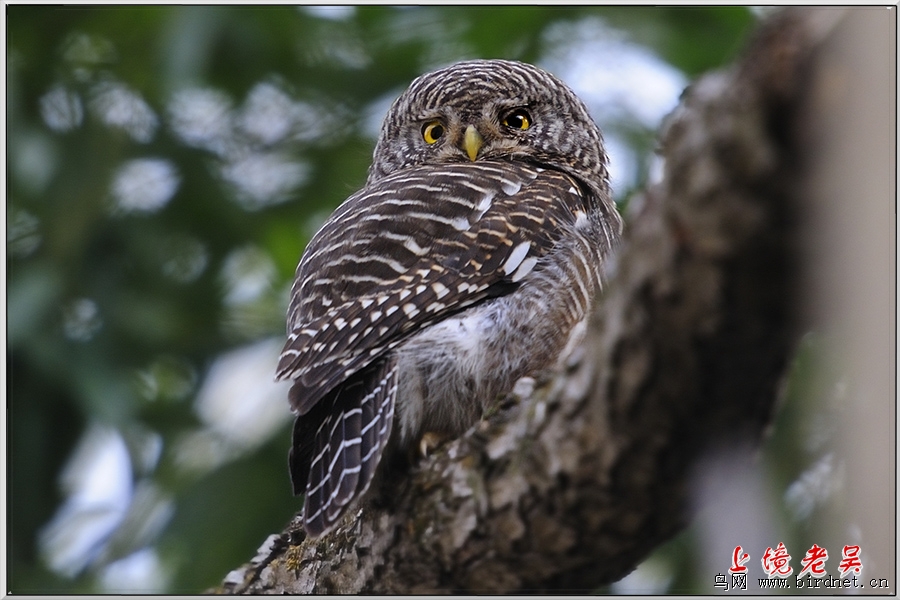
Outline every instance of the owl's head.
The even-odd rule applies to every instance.
[[[473,60],[458,63],[418,77],[393,104],[385,118],[369,172],[370,183],[400,169],[416,165],[485,160],[523,160],[565,170],[599,190],[607,189],[607,162],[600,132],[583,103],[564,83],[550,73],[528,64],[504,60]]]

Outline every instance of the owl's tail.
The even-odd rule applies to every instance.
[[[297,417],[294,427],[292,449],[290,455],[290,469],[294,494],[306,492],[303,513],[304,528],[310,537],[318,537],[330,531],[351,506],[354,500],[363,495],[369,487],[391,433],[397,384],[396,365],[392,356],[373,363],[332,390],[307,413]]]

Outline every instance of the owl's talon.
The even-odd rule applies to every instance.
[[[434,450],[448,439],[447,435],[436,432],[427,432],[422,435],[417,446],[419,458],[425,458]]]

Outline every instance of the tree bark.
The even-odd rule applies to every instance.
[[[264,593],[585,592],[623,577],[656,547],[681,529],[690,518],[689,487],[692,467],[701,458],[722,449],[759,443],[776,406],[779,388],[800,333],[808,325],[799,258],[804,256],[804,211],[811,202],[805,183],[810,132],[820,125],[806,114],[810,78],[835,26],[846,14],[836,9],[795,9],[777,13],[762,24],[732,68],[704,76],[689,88],[661,134],[663,177],[630,203],[624,240],[608,271],[608,282],[581,353],[566,372],[520,383],[507,406],[408,471],[394,475],[337,530],[319,540],[306,540],[297,520],[280,535],[271,535],[252,561],[228,575],[217,593]]]

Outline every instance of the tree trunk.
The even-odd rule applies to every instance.
[[[623,244],[608,273],[608,282],[581,354],[567,372],[516,387],[515,401],[407,472],[394,476],[335,532],[319,540],[307,540],[296,520],[283,534],[271,536],[250,563],[230,573],[218,593],[380,593],[589,591],[620,578],[688,522],[692,467],[699,459],[725,449],[758,444],[777,404],[780,386],[799,336],[810,324],[809,277],[803,276],[801,259],[809,254],[806,211],[815,210],[817,199],[808,183],[813,133],[826,126],[807,108],[818,99],[822,57],[840,26],[854,12],[835,9],[795,9],[777,13],[763,23],[734,67],[704,76],[690,87],[660,135],[665,174],[629,205]]]

